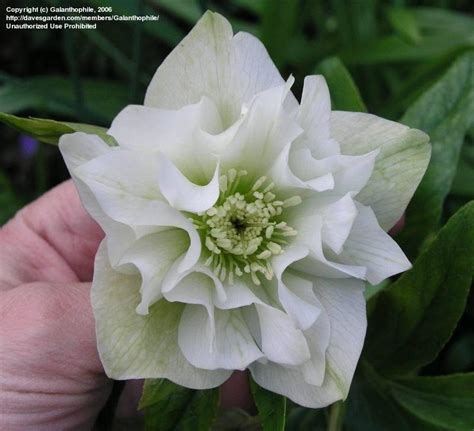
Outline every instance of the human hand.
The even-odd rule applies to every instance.
[[[72,182],[68,180],[19,212],[16,217],[0,230],[0,407],[0,423],[3,430],[90,430],[110,393],[112,382],[105,375],[97,352],[93,316],[89,296],[93,270],[94,255],[103,236],[103,232],[84,210]],[[248,408],[251,404],[247,379],[244,373],[238,373],[222,386],[220,404],[224,407],[237,407]],[[127,397],[118,405],[125,415],[135,412],[139,396],[139,386],[134,382],[124,393]]]
[[[104,234],[83,209],[73,185],[70,181],[59,186],[19,212],[16,217],[0,230],[0,382],[1,428],[11,430],[42,430],[91,429],[97,415],[109,395],[112,383],[104,374],[96,348],[93,316],[89,297],[95,251]]]

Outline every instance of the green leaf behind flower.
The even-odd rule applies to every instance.
[[[316,71],[324,76],[328,85],[331,97],[332,107],[333,110],[351,111],[358,112],[367,112],[367,109],[358,89],[349,72],[342,62],[338,57],[331,57],[320,62],[316,68]]]
[[[145,429],[151,431],[208,431],[211,427],[217,415],[219,398],[219,392],[218,388],[207,390],[198,391],[179,386],[166,379],[146,379],[142,395],[139,405],[139,409],[144,409],[145,413]]]
[[[432,144],[432,155],[429,167],[407,211],[407,223],[398,241],[409,257],[413,259],[429,234],[437,229],[444,201],[449,192],[455,175],[461,147],[468,129],[474,124],[474,51],[458,59],[442,78],[413,104],[402,118],[402,122],[412,127],[421,129],[430,135]]]
[[[370,317],[366,342],[365,355],[378,370],[391,375],[403,375],[416,370],[432,361],[451,336],[464,310],[472,279],[474,268],[474,202],[471,202],[458,211],[448,222],[424,253],[417,259],[412,270],[406,273],[390,286],[375,297],[375,308]]]
[[[109,135],[107,135],[107,129],[100,127],[81,123],[63,122],[53,120],[36,118],[24,118],[4,113],[0,113],[0,122],[1,122],[44,143],[57,145],[60,137],[64,134],[77,132],[81,132],[98,135],[102,139],[111,146],[116,145],[114,139]]]
[[[391,391],[394,398],[400,405],[415,416],[427,423],[442,429],[470,431],[474,428],[474,373],[466,373],[446,376],[426,377],[417,377],[401,379],[393,383]]]
[[[285,427],[286,409],[286,398],[278,394],[268,391],[260,386],[251,379],[251,389],[254,400],[257,406],[258,412],[263,429],[263,431],[284,431]]]
[[[366,362],[362,362],[352,385],[347,410],[345,425],[345,430],[352,431],[398,431],[402,430],[419,431],[471,431],[474,427],[474,373],[459,374],[435,377],[418,377],[400,378],[391,380],[381,375]]]
[[[25,79],[18,79],[14,78],[8,79],[0,89],[0,112],[15,114],[26,111],[32,111],[45,112],[55,115],[67,116],[73,118],[77,115],[76,97],[73,83],[71,79],[57,76],[36,76]],[[90,80],[84,79],[81,84],[83,88],[85,108],[88,118],[94,118],[95,122],[108,124],[127,103],[129,94],[126,87],[118,83],[101,80]]]

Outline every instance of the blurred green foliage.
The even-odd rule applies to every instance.
[[[382,319],[386,310],[377,310],[377,301],[386,302],[394,314],[411,312],[410,319],[444,319],[435,302],[449,303],[449,296],[464,287],[457,299],[456,312],[451,316],[449,334],[438,334],[433,352],[440,354],[430,363],[422,359],[409,377],[390,379],[365,360],[359,368],[348,402],[345,430],[380,430],[380,423],[391,423],[386,429],[468,429],[473,410],[472,377],[425,377],[474,371],[474,298],[471,290],[464,313],[459,319],[467,294],[469,280],[448,280],[453,292],[447,292],[442,280],[430,290],[434,302],[423,308],[428,317],[403,307],[403,285],[413,286],[418,282],[416,274],[437,273],[426,255],[435,256],[437,271],[449,264],[447,243],[440,243],[437,232],[457,210],[474,198],[474,24],[472,0],[109,0],[75,0],[69,4],[111,6],[117,14],[160,13],[160,22],[140,25],[125,22],[101,23],[95,31],[3,31],[0,49],[0,112],[25,117],[51,118],[59,122],[44,123],[35,119],[19,122],[13,117],[3,116],[2,120],[18,129],[12,129],[0,124],[0,223],[5,222],[22,206],[67,177],[67,172],[55,147],[39,146],[32,154],[20,145],[20,130],[46,142],[56,142],[58,134],[80,129],[82,122],[106,127],[125,104],[142,102],[147,85],[159,64],[195,23],[205,9],[217,10],[228,18],[236,31],[247,31],[261,38],[285,78],[291,73],[296,77],[295,94],[300,95],[304,76],[314,73],[324,73],[330,87],[334,109],[366,111],[426,130],[433,138],[433,158],[427,175],[409,209],[406,229],[398,239],[413,260],[423,250],[408,281],[406,276],[375,290],[369,304],[372,319]],[[288,404],[287,430],[327,429],[328,412],[304,409]],[[444,228],[461,236],[472,214],[472,205],[466,207]],[[59,4],[59,0],[7,0],[14,7]],[[377,324],[370,334],[368,356],[390,354],[379,350]],[[452,250],[462,243],[452,243]]]

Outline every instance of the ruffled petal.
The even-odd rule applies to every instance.
[[[247,110],[243,115],[241,122],[231,142],[224,150],[221,155],[221,163],[223,168],[228,169],[238,166],[245,168],[251,178],[257,178],[266,173],[272,165],[285,146],[291,142],[303,131],[284,108],[284,102],[290,93],[290,87],[294,80],[290,78],[287,83],[264,91],[256,95],[251,102]]]
[[[331,113],[331,132],[334,138],[340,143],[342,153],[350,155],[362,155],[376,149],[380,150],[375,165],[373,174],[368,183],[358,196],[358,200],[373,209],[382,228],[387,231],[400,219],[426,170],[430,156],[429,137],[423,132],[373,115],[361,113],[340,112],[336,111]]]
[[[367,269],[367,280],[372,284],[377,284],[391,276],[412,268],[410,263],[398,245],[379,225],[374,213],[371,208],[360,205],[358,206],[359,214],[354,223],[354,225],[348,238],[344,245],[343,251],[338,255],[338,260],[344,264],[365,266]]]
[[[218,369],[243,370],[251,363],[263,356],[263,354],[255,343],[243,317],[240,309],[224,310],[215,309],[214,313],[215,327],[215,335],[211,335],[208,329],[209,323],[209,317],[204,308],[196,305],[187,305],[183,313],[179,327],[179,344],[183,353],[191,364],[200,368],[211,370]]]
[[[59,143],[59,148],[78,191],[82,204],[94,220],[99,224],[106,234],[107,238],[106,242],[110,258],[113,263],[118,262],[124,252],[135,239],[135,233],[130,227],[116,221],[111,218],[103,211],[89,187],[80,179],[76,176],[75,171],[79,167],[96,158],[117,150],[110,147],[97,136],[78,132],[79,133],[66,134],[61,137]]]
[[[357,277],[355,278],[365,279],[367,271],[365,267],[358,265],[346,265],[333,260],[328,259],[325,254],[327,251],[323,249],[322,235],[323,223],[323,219],[321,215],[317,213],[313,215],[302,215],[299,217],[293,217],[291,221],[291,226],[297,230],[298,234],[295,238],[295,244],[309,248],[309,255],[291,266],[305,273],[321,277],[338,278]]]
[[[343,398],[346,398],[363,346],[367,325],[365,297],[363,293],[365,285],[363,281],[352,279],[333,280],[320,278],[313,278],[313,286],[315,294],[320,301],[329,319],[331,335],[328,347],[326,351],[326,374],[334,380],[341,393]]]
[[[159,301],[151,307],[149,315],[145,316],[138,315],[135,310],[140,301],[140,276],[117,273],[110,266],[104,243],[102,243],[97,254],[91,296],[96,323],[96,330],[99,353],[106,372],[109,377],[120,380],[142,378],[167,378],[180,385],[196,389],[205,389],[219,386],[230,377],[232,371],[222,370],[209,371],[193,367],[182,354],[178,344],[178,327],[184,305],[177,303],[170,303],[164,300]]]
[[[95,135],[92,135],[81,132],[77,132],[75,133],[62,135],[59,141],[59,148],[64,159],[67,167],[70,172],[74,171],[78,167],[95,158],[113,151],[114,149],[106,144],[102,139]]]
[[[217,165],[212,179],[207,185],[201,186],[189,181],[172,162],[163,155],[159,158],[158,169],[158,181],[161,192],[171,206],[177,210],[198,213],[205,211],[214,205],[219,196],[219,165]]]
[[[326,351],[329,345],[331,333],[329,318],[327,313],[324,307],[318,299],[316,299],[316,304],[321,311],[315,323],[307,330],[303,332],[310,348],[311,358],[302,367],[302,372],[304,380],[309,384],[319,386],[323,385],[326,371]]]
[[[270,169],[269,174],[278,189],[284,191],[298,189],[305,189],[320,192],[334,189],[335,182],[332,173],[324,173],[319,176],[312,177],[311,174],[300,177],[294,174],[289,164],[290,154],[292,143],[286,145],[276,159]]]
[[[302,136],[297,139],[295,143],[295,147],[302,148],[309,148],[316,159],[319,159],[340,154],[339,144],[330,136],[330,127],[331,105],[329,90],[323,75],[305,76],[301,105],[297,117],[297,121],[304,130]]]
[[[261,386],[269,390],[283,395],[302,406],[312,408],[322,408],[338,400],[346,398],[362,348],[366,329],[365,300],[363,294],[363,282],[355,280],[329,280],[313,278],[315,293],[327,314],[330,326],[330,338],[326,353],[326,362],[324,379],[321,385],[313,385],[307,382],[313,378],[318,381],[315,370],[310,374],[306,364],[301,367],[287,367],[272,363],[262,363],[257,361],[249,367],[255,381]],[[311,345],[317,333],[307,335],[308,345]],[[309,334],[310,329],[304,333]]]
[[[191,31],[171,53],[159,67],[148,88],[145,99],[145,105],[167,109],[178,109],[184,106],[198,102],[204,95],[209,97],[216,103],[224,124],[229,127],[239,116],[243,103],[249,102],[254,95],[266,89],[282,84],[283,80],[263,45],[259,40],[247,33],[239,33],[234,36],[229,22],[219,14],[207,11]]]
[[[272,263],[278,286],[278,298],[280,303],[299,329],[305,330],[312,326],[318,317],[321,311],[317,306],[318,302],[313,293],[311,283],[295,274],[285,270],[293,263],[307,256],[309,250],[301,246],[300,248],[293,247],[287,252],[273,258]]]
[[[358,214],[357,206],[349,193],[342,198],[322,208],[320,212],[322,219],[321,241],[337,254],[341,253],[348,237],[352,230],[354,222]]]
[[[216,159],[210,155],[218,150],[213,140],[203,138],[208,135],[220,134],[223,126],[215,105],[209,98],[203,97],[197,103],[183,107],[176,111],[167,110],[135,105],[128,106],[121,111],[113,121],[108,133],[114,137],[122,148],[140,152],[161,152],[168,158],[184,173],[190,178],[201,181],[209,181],[215,169]],[[220,135],[221,141],[227,136]]]
[[[171,229],[148,235],[141,238],[134,242],[125,252],[118,263],[120,265],[129,263],[134,265],[139,270],[141,277],[141,288],[140,286],[141,300],[136,311],[138,314],[145,315],[149,313],[149,307],[162,298],[162,282],[167,272],[178,257],[185,253],[189,245],[189,238],[185,231],[178,229]]]
[[[351,191],[354,195],[358,194],[367,183],[372,174],[374,165],[378,152],[377,150],[358,156],[352,156],[338,155],[316,160],[312,155],[309,149],[302,149],[290,152],[289,164],[290,168],[295,175],[303,181],[307,181],[324,176],[324,175],[331,174],[334,180],[334,186],[325,194],[342,196]]]
[[[270,391],[283,395],[301,406],[311,408],[323,408],[343,398],[343,395],[333,379],[326,373],[322,386],[315,386],[307,383],[300,369],[290,368],[273,363],[262,363],[256,362],[249,367],[253,378],[258,385]]]
[[[268,305],[256,304],[255,306],[257,311],[260,324],[261,342],[261,349],[265,355],[269,360],[280,364],[291,365],[300,365],[305,362],[310,358],[310,353],[308,345],[302,331],[297,329],[293,321],[286,313]]]

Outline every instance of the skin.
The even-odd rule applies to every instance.
[[[67,181],[24,208],[0,230],[0,407],[0,428],[11,431],[90,430],[110,394],[112,382],[104,373],[96,348],[94,321],[90,301],[90,291],[95,253],[104,233],[84,210],[72,182]],[[221,388],[221,404],[224,408],[239,407],[251,412],[255,410],[250,394],[246,372],[236,372]],[[131,381],[126,384],[117,412],[121,418],[135,415],[142,381]],[[399,231],[403,225],[403,218],[391,232]]]
[[[110,394],[113,382],[105,375],[97,352],[93,316],[90,301],[90,291],[95,253],[104,233],[84,210],[72,182],[67,181],[24,208],[0,230],[0,428],[11,431],[74,430],[90,430]],[[245,373],[237,373],[221,387],[221,406],[251,408],[248,382]],[[125,417],[135,414],[140,391],[141,382],[134,381],[127,384],[119,404],[119,415]]]

